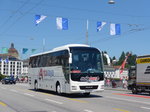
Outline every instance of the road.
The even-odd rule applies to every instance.
[[[4,85],[0,84],[0,112],[150,112],[150,96],[146,95],[132,95],[130,91],[126,91],[106,90],[101,93],[92,93],[90,96],[86,97],[82,95],[66,95],[60,96],[55,94],[55,92],[45,91],[38,91],[38,92],[31,90],[29,86],[26,84],[6,85]]]

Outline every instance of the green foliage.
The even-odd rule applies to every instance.
[[[119,59],[118,64],[119,65],[121,65],[125,59],[126,56],[124,52],[123,51]]]
[[[127,55],[128,57],[127,62],[125,66],[125,68],[130,68],[130,66],[135,66],[136,62],[136,57],[138,56],[134,54],[134,56],[132,53],[126,52],[127,53],[123,52],[122,53],[120,57],[119,56],[119,61],[114,65],[117,66],[121,66],[121,65],[125,59]],[[114,57],[113,56],[113,58],[114,58]]]
[[[7,76],[0,74],[0,82],[1,80],[2,79],[6,77]]]

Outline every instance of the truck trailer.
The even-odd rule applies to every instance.
[[[138,56],[136,59],[136,64],[135,68],[133,65],[129,70],[129,76],[128,89],[133,91],[131,92],[134,94],[135,94],[143,92],[146,92],[150,94],[150,55],[145,55],[143,56]]]

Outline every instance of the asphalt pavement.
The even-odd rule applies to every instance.
[[[130,91],[122,91],[121,88],[106,88],[104,92],[98,93],[92,93],[90,96],[86,97],[81,94],[66,95],[60,96],[55,93],[56,92],[46,91],[37,91],[31,90],[28,84],[5,85],[0,84],[0,112],[149,112],[150,110],[150,96],[146,95],[132,95]]]

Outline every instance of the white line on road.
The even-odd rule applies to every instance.
[[[12,89],[10,89],[10,91],[18,93],[17,92],[19,91]]]
[[[1,87],[1,89],[7,89],[5,87]]]
[[[48,101],[59,104],[63,104],[64,103],[60,102],[54,100],[48,99],[44,99],[47,101]]]
[[[141,108],[150,110],[150,108],[146,107],[141,107]]]
[[[84,112],[93,112],[93,111],[86,109],[84,109]]]
[[[34,95],[28,93],[24,93],[24,95],[30,96],[33,97]]]
[[[106,98],[114,99],[126,101],[139,103],[146,104],[150,105],[150,103],[148,102],[146,102],[134,100],[125,99],[121,98],[111,97],[107,96]]]

